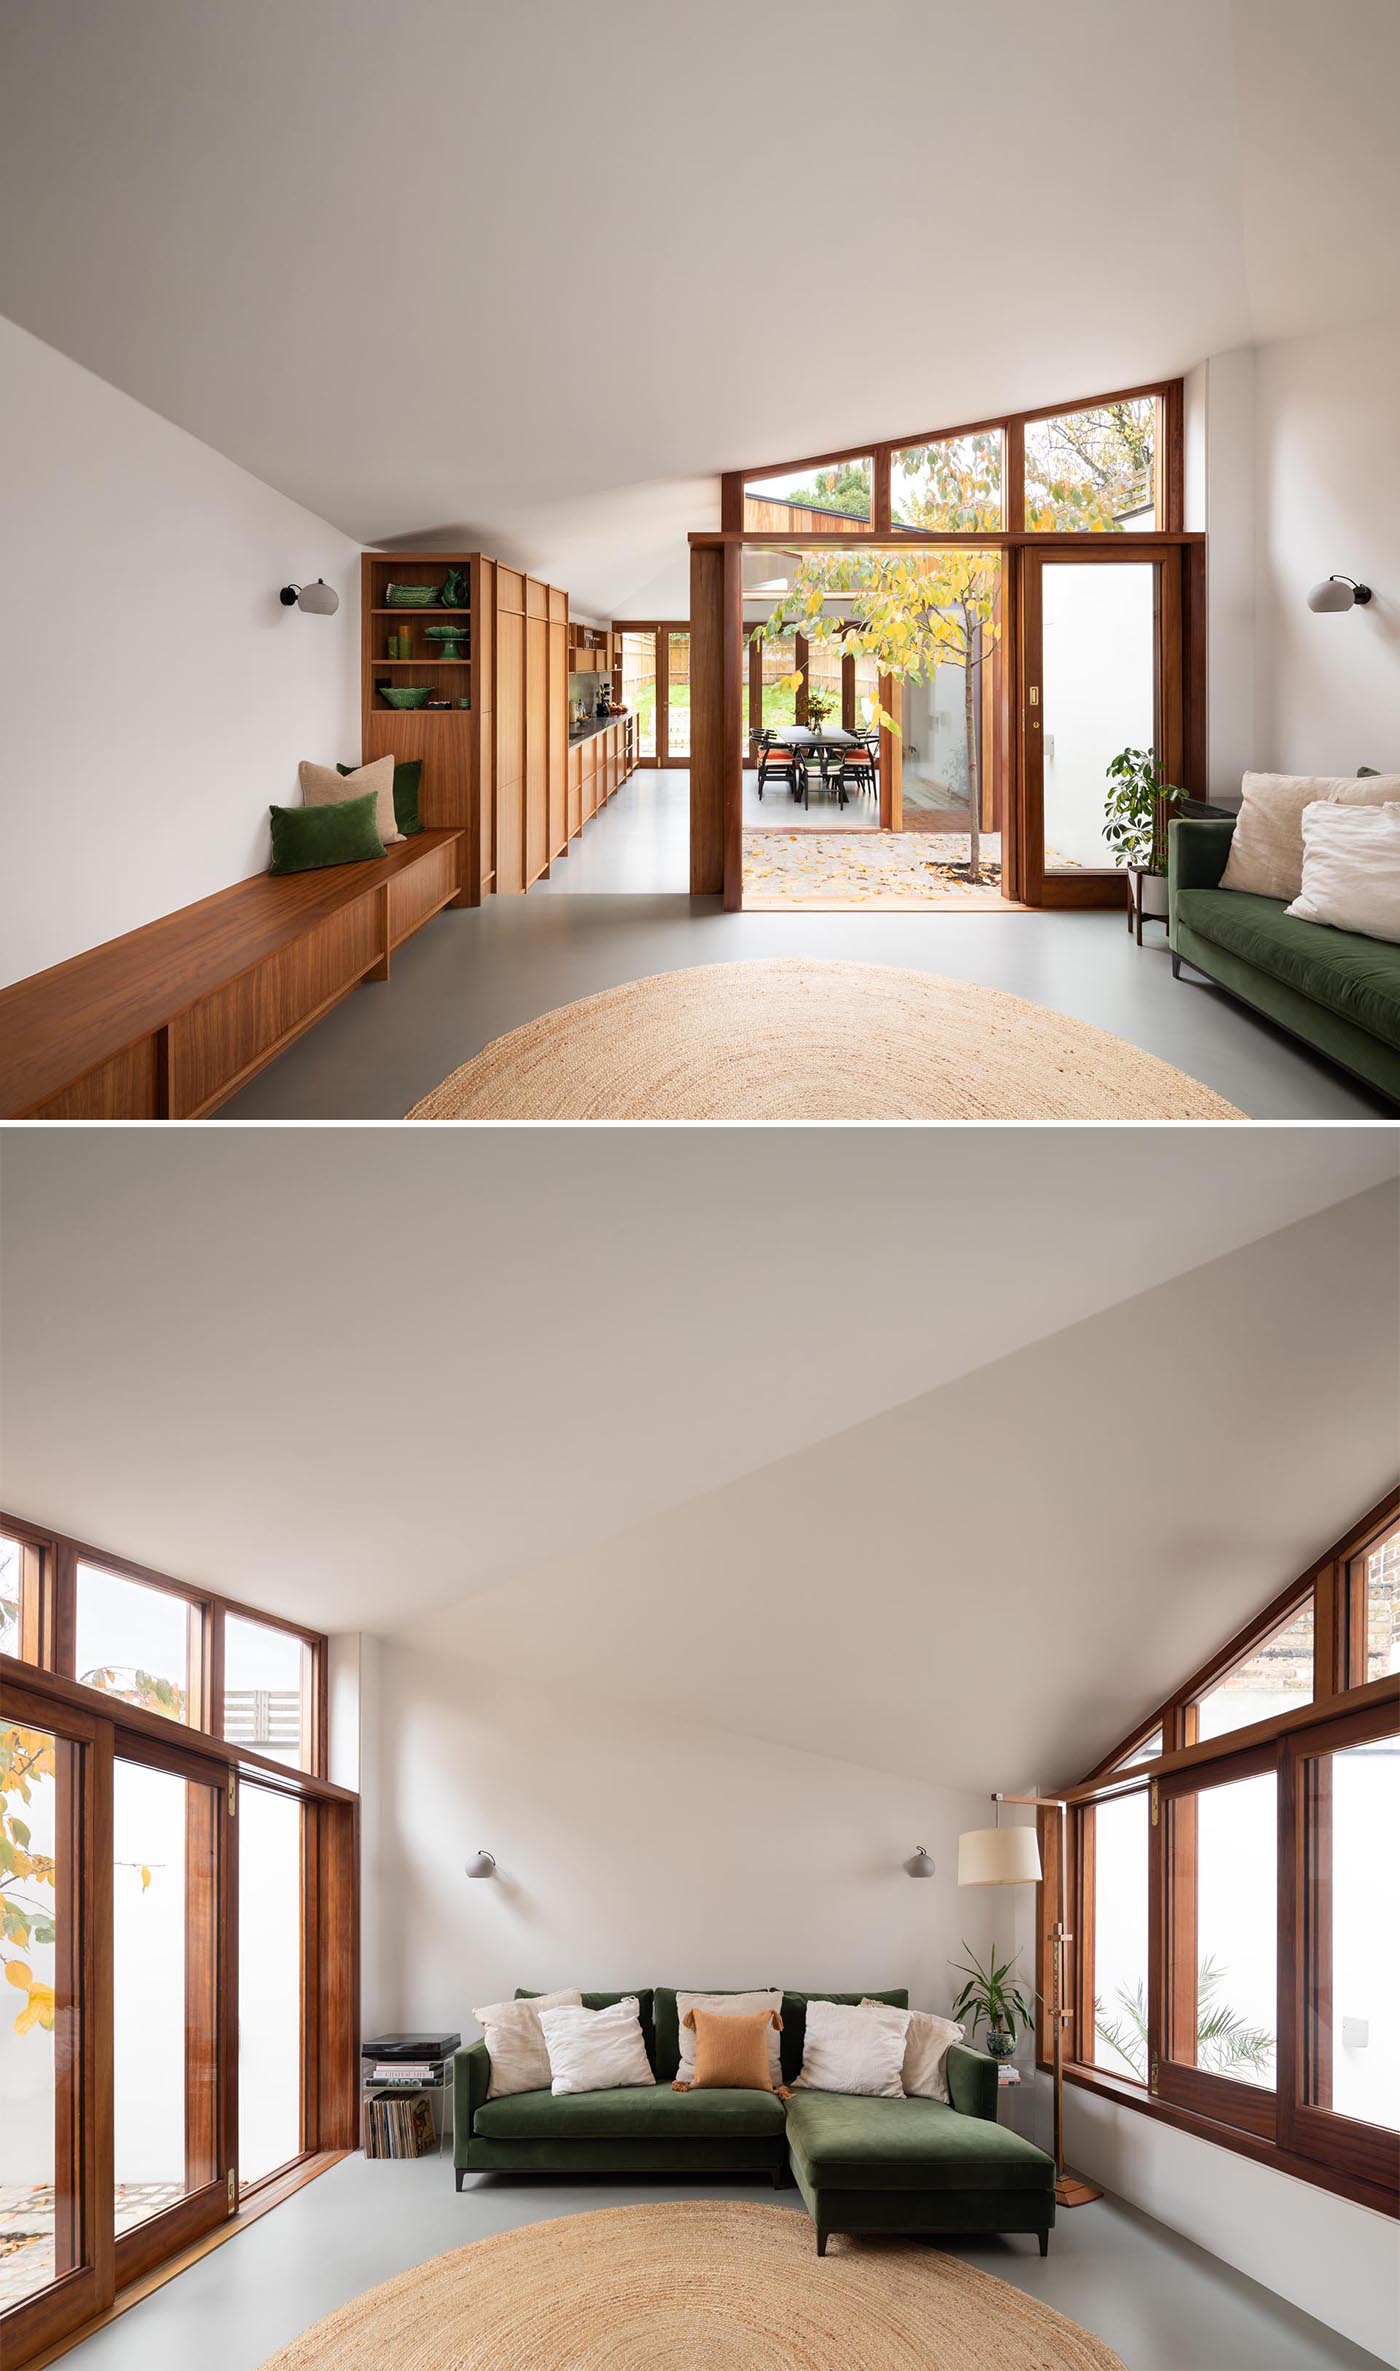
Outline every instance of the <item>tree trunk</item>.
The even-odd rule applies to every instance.
[[[975,726],[976,714],[973,674],[974,650],[976,627],[969,610],[963,606],[965,726],[969,812],[969,879],[975,883],[981,881],[980,860],[980,770]]]

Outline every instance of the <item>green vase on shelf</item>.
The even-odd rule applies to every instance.
[[[468,603],[469,572],[464,569],[449,569],[442,586],[440,597],[441,605],[448,608],[466,607]]]

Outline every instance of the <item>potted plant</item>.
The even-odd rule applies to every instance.
[[[1014,2052],[1019,2030],[1030,2031],[1033,2012],[1023,1990],[1009,1981],[1018,1953],[1009,1961],[999,1962],[994,1946],[989,1952],[989,1963],[985,1968],[964,1943],[969,1959],[954,1966],[968,1978],[953,2004],[953,2016],[958,2019],[970,2013],[974,2040],[982,2022],[988,2027],[986,2050],[995,2059],[1009,2059]]]
[[[1172,806],[1188,794],[1177,786],[1165,783],[1153,750],[1122,749],[1105,769],[1109,788],[1105,804],[1104,836],[1116,864],[1127,868],[1133,908],[1140,924],[1143,917],[1166,919],[1168,911],[1166,876],[1166,829]]]

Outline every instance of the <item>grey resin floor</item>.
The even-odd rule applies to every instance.
[[[789,954],[905,966],[995,986],[1118,1033],[1209,1085],[1251,1118],[1279,1120],[1394,1120],[1393,1109],[1194,974],[1173,982],[1160,925],[1138,950],[1119,915],[1097,913],[898,912],[725,914],[716,900],[686,895],[688,777],[645,770],[635,774],[544,881],[527,894],[440,916],[394,957],[391,982],[358,989],[222,1109],[219,1118],[237,1120],[395,1119],[495,1037],[563,1003],[642,976],[693,965]]]
[[[401,2270],[470,2240],[525,2223],[593,2209],[655,2201],[658,2187],[605,2182],[531,2183],[484,2175],[459,2196],[446,2160],[394,2163],[353,2157],[319,2178],[65,2357],[73,2371],[255,2371],[274,2350],[340,2304]],[[1107,2199],[1061,2216],[1044,2261],[1031,2239],[978,2239],[952,2252],[1036,2296],[1100,2336],[1133,2371],[1375,2371],[1378,2360],[1135,2210]],[[743,2197],[804,2213],[796,2192],[732,2183],[682,2185],[666,2182],[666,2197]]]

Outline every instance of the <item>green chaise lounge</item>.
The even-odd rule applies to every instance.
[[[1400,946],[1288,915],[1284,901],[1221,888],[1235,820],[1182,820],[1171,823],[1168,836],[1169,936],[1174,977],[1184,961],[1395,1102],[1400,1102]]]
[[[543,2090],[488,2102],[490,2062],[482,2040],[457,2053],[454,2071],[454,2168],[459,2191],[468,2172],[766,2175],[781,2187],[790,2167],[816,2228],[819,2255],[831,2233],[1035,2233],[1044,2255],[1055,2216],[1053,2160],[997,2122],[997,2065],[978,2051],[954,2044],[948,2056],[949,2106],[920,2099],[884,2100],[796,2090],[786,2105],[771,2093],[726,2090],[671,2091],[679,2060],[676,1991],[665,1987],[638,1993],[641,2023],[657,2086],[556,2096]],[[877,1999],[905,2008],[908,1992],[783,1994],[782,2064],[789,2084],[802,2066],[808,1999]],[[597,2009],[625,1996],[617,1993],[584,1993],[584,2005]]]

